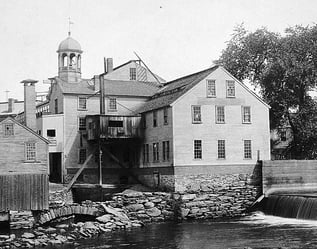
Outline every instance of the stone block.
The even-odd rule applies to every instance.
[[[156,217],[160,215],[161,215],[161,211],[155,207],[151,208],[146,210],[146,214],[152,217]]]

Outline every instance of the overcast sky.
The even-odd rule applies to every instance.
[[[178,0],[79,0],[0,0],[0,66],[1,70],[0,87],[0,101],[6,101],[6,90],[10,91],[9,96],[23,101],[23,88],[20,82],[28,78],[40,80],[36,87],[37,91],[47,90],[48,86],[42,84],[43,80],[57,75],[57,55],[56,51],[60,42],[67,37],[69,15],[74,24],[71,28],[72,37],[80,43],[83,51],[82,60],[82,78],[92,78],[93,75],[103,73],[103,57],[113,57],[115,66],[136,58],[133,51],[137,52],[153,72],[168,80],[173,79],[208,68],[226,46],[235,26],[243,22],[248,30],[254,30],[265,25],[270,31],[282,32],[286,28],[297,24],[306,25],[315,25],[317,16],[317,0]]]

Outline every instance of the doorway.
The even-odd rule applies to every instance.
[[[58,153],[49,153],[49,167],[50,171],[49,180],[51,182],[57,183],[61,183],[62,181],[62,169],[61,171],[62,165],[62,153],[60,152]]]

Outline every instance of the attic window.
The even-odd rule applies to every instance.
[[[130,80],[136,80],[136,68],[130,68]]]
[[[6,124],[4,124],[4,135],[6,136],[10,136],[14,135],[14,128],[12,123],[8,124],[10,123]]]

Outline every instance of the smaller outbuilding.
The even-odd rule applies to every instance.
[[[48,195],[49,191],[48,172],[48,153],[49,141],[41,136],[28,127],[21,124],[11,117],[0,120],[0,204],[0,213],[3,217],[10,210],[32,210],[32,211],[48,209]]]

